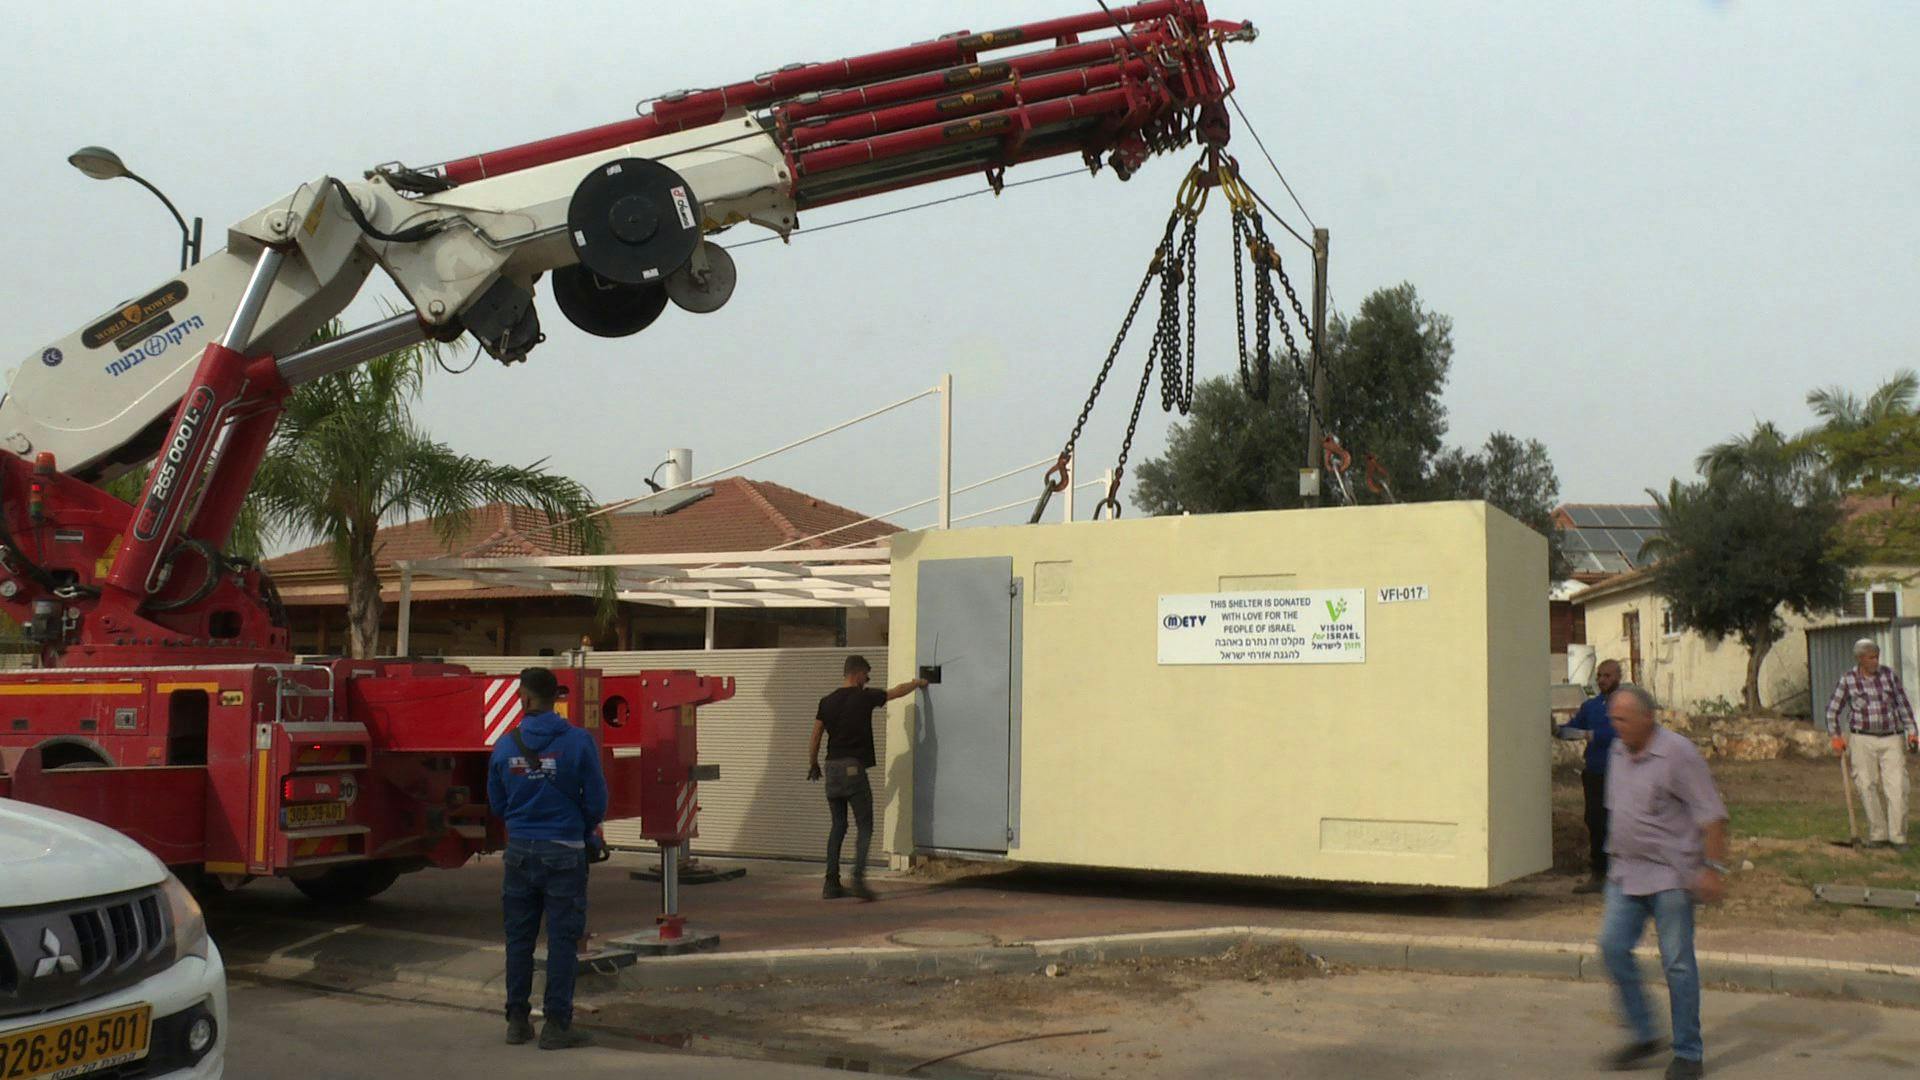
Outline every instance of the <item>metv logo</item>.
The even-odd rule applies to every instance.
[[[1169,630],[1199,627],[1204,625],[1207,615],[1192,615],[1186,616],[1168,615],[1163,618],[1163,626]]]

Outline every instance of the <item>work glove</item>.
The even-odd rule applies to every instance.
[[[1846,750],[1846,742],[1844,738],[1838,735],[1832,737],[1831,743],[1833,750],[1837,753],[1844,753]]]
[[[810,764],[807,776],[807,781],[820,781],[823,777],[823,773],[818,761]]]

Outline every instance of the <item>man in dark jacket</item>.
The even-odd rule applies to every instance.
[[[524,715],[516,728],[496,743],[488,769],[488,801],[493,812],[505,820],[508,834],[503,895],[506,944],[507,1043],[521,1044],[533,1039],[530,1002],[534,948],[544,912],[548,937],[543,1027],[538,1038],[541,1049],[563,1049],[590,1044],[590,1035],[571,1026],[577,945],[586,925],[588,848],[599,843],[597,832],[607,808],[607,790],[596,740],[553,711],[560,690],[552,670],[537,667],[521,671],[519,692]]]
[[[1621,685],[1621,668],[1617,661],[1608,659],[1596,668],[1597,695],[1584,703],[1570,722],[1555,729],[1556,737],[1564,739],[1588,739],[1582,775],[1586,824],[1590,842],[1590,877],[1573,890],[1577,893],[1598,893],[1603,891],[1608,872],[1607,851],[1608,813],[1605,801],[1607,770],[1615,735],[1608,713],[1609,697]]]

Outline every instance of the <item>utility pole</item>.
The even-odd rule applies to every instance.
[[[1305,466],[1302,473],[1303,503],[1310,508],[1320,506],[1323,479],[1320,474],[1323,462],[1322,443],[1325,434],[1320,422],[1328,408],[1324,349],[1327,297],[1328,229],[1316,227],[1313,232],[1314,243],[1313,324],[1311,341],[1310,370],[1311,385],[1307,390],[1311,395],[1312,406],[1309,411]]]

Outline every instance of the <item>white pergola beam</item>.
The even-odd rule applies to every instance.
[[[400,562],[403,576],[428,576],[465,580],[486,588],[514,588],[591,597],[600,593],[595,571],[611,571],[616,598],[625,602],[677,608],[875,608],[888,606],[891,570],[883,549],[855,548],[696,553],[680,555],[647,554],[466,559],[447,558]]]

